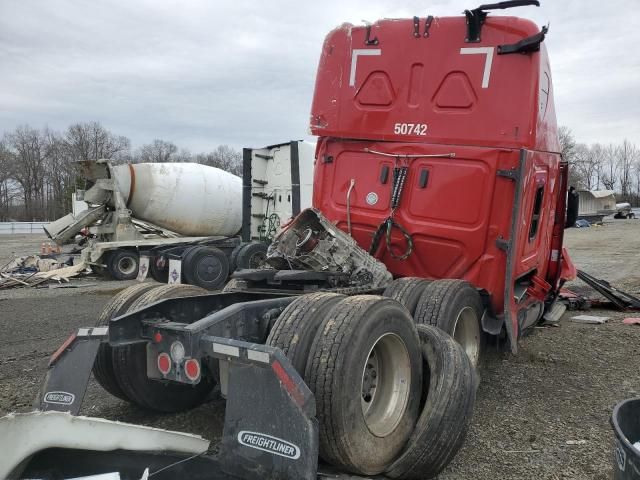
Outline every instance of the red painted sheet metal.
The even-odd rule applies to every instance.
[[[530,21],[513,17],[488,17],[482,31],[482,43],[465,43],[465,18],[461,17],[435,18],[431,25],[428,37],[413,37],[413,19],[381,20],[371,27],[370,38],[378,38],[377,45],[365,45],[366,28],[346,24],[331,32],[326,38],[320,60],[310,121],[312,133],[319,136],[395,141],[403,141],[534,149],[558,152],[551,74],[544,44],[540,52],[529,54],[497,55],[497,45],[513,43],[538,32],[539,28]]]
[[[463,278],[488,292],[494,314],[508,313],[511,331],[517,336],[521,314],[546,295],[546,285],[557,288],[563,225],[566,181],[561,170],[551,75],[546,49],[526,54],[497,55],[499,45],[515,43],[540,31],[531,21],[510,17],[489,16],[482,28],[481,43],[465,43],[466,27],[464,16],[433,19],[428,36],[414,37],[414,20],[383,20],[372,25],[368,37],[378,42],[366,44],[367,28],[344,25],[327,35],[320,60],[310,121],[312,133],[319,136],[315,172],[313,205],[345,231],[350,217],[353,236],[362,248],[370,249],[374,232],[390,215],[412,236],[414,251],[407,259],[394,258],[385,244],[374,252],[395,276],[414,276],[432,278]],[[408,171],[399,206],[392,212],[393,168],[406,165]],[[528,285],[534,276],[540,280],[536,298],[514,299],[515,284]],[[392,232],[392,251],[404,252],[407,242],[398,229]]]
[[[351,180],[355,180],[350,200],[352,235],[363,249],[369,249],[374,231],[391,212],[390,206],[393,167],[406,164],[409,169],[399,206],[393,218],[410,232],[414,243],[414,253],[405,260],[393,259],[386,248],[381,248],[378,256],[395,276],[416,276],[432,278],[464,278],[494,294],[492,299],[497,311],[501,311],[505,269],[505,255],[496,244],[498,237],[509,238],[512,206],[515,186],[512,180],[497,175],[497,169],[508,170],[517,167],[520,151],[513,150],[419,144],[328,140],[319,149],[319,159],[316,163],[314,186],[314,206],[343,230],[347,231],[347,196]],[[456,157],[399,159],[368,152],[372,151],[400,155],[407,153],[430,155],[454,153]],[[392,244],[395,251],[405,250],[405,239],[395,230]],[[421,182],[426,170],[428,180],[423,187]],[[386,182],[383,175],[386,168],[388,172]]]

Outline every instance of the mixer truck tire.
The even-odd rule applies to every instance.
[[[195,246],[185,252],[182,261],[182,270],[186,283],[204,288],[209,290],[213,290],[221,288],[227,280],[229,275],[229,260],[226,254],[221,250],[215,247],[199,246]]]
[[[114,279],[121,280],[131,280],[136,278],[138,274],[139,262],[139,257],[138,253],[132,250],[119,249],[108,253],[109,254],[106,262],[109,273]]]
[[[461,345],[469,357],[474,368],[478,368],[484,340],[484,335],[480,324],[484,309],[480,295],[474,286],[467,281],[454,279],[435,280],[426,287],[421,296],[414,316],[416,323],[436,326],[450,335]]]
[[[101,312],[96,323],[95,327],[107,326],[112,318],[116,317],[125,313],[131,304],[139,297],[150,290],[160,286],[153,283],[141,283],[127,288],[116,295],[107,303]],[[101,343],[99,347],[93,367],[93,374],[98,383],[109,393],[114,396],[124,400],[129,400],[120,387],[115,376],[112,363],[112,347],[106,343]]]
[[[250,243],[251,242],[242,242],[236,246],[232,251],[230,255],[230,272],[233,272],[238,268],[237,263],[237,257],[240,250]]]
[[[356,474],[373,475],[380,473],[396,458],[412,433],[418,417],[422,388],[422,357],[419,338],[412,318],[404,307],[392,299],[370,295],[359,295],[345,298],[328,311],[316,335],[310,353],[304,377],[306,382],[315,396],[319,429],[320,455],[328,462]]]
[[[276,321],[267,339],[267,344],[281,349],[301,376],[304,375],[309,353],[319,326],[324,320],[328,311],[338,302],[346,297],[337,293],[317,292],[298,297],[285,308]]]
[[[384,475],[405,480],[417,480],[435,478],[451,461],[462,446],[472,418],[477,388],[477,380],[473,366],[461,346],[446,333],[435,327],[427,325],[418,325],[424,366],[428,383],[422,411],[412,434],[401,453],[387,469]]]
[[[236,269],[257,269],[263,264],[266,259],[267,245],[260,242],[251,242],[242,247],[238,252],[236,260]]]
[[[129,401],[143,408],[165,413],[169,413],[187,410],[201,404],[209,394],[215,384],[213,378],[203,363],[201,378],[197,385],[190,385],[171,382],[163,382],[147,378],[147,363],[146,344],[135,344],[113,348],[113,366],[115,376],[120,387]],[[207,290],[191,285],[161,285],[138,297],[130,306],[127,311],[131,312],[153,303],[166,299],[187,296],[206,294]]]
[[[222,290],[223,293],[235,292],[247,290],[248,286],[247,281],[240,279],[233,278],[229,280],[229,281]]]
[[[413,277],[406,277],[394,280],[384,291],[382,295],[389,298],[396,300],[408,309],[412,316],[414,315],[417,305],[422,293],[430,281],[426,279]]]

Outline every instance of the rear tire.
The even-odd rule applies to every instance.
[[[141,283],[127,288],[116,295],[107,303],[101,312],[96,323],[95,327],[108,326],[110,320],[125,313],[132,303],[138,298],[152,289],[161,286],[153,283]],[[123,400],[130,400],[119,385],[114,372],[112,361],[112,347],[106,343],[101,343],[99,347],[93,367],[93,373],[96,380],[108,393]]]
[[[426,400],[414,431],[400,455],[385,472],[387,476],[405,480],[418,480],[434,478],[450,463],[462,446],[472,418],[477,386],[475,371],[462,347],[447,334],[436,327],[425,325],[418,325],[418,332],[421,340],[424,365],[429,371],[430,378]]]
[[[119,280],[131,280],[136,278],[138,274],[139,264],[139,256],[137,252],[130,250],[119,249],[114,251],[110,252],[107,263],[108,271],[113,278]]]
[[[406,277],[394,280],[384,291],[382,295],[385,297],[391,298],[397,301],[407,308],[413,317],[421,295],[430,281],[422,278],[412,277]]]
[[[344,295],[324,292],[319,292],[300,296],[287,306],[276,321],[267,339],[267,344],[281,349],[301,376],[304,376],[307,360],[318,329],[324,320],[328,311],[338,302],[345,298]]]
[[[414,316],[416,323],[436,326],[450,335],[461,345],[469,357],[475,369],[479,366],[484,339],[481,323],[482,314],[484,309],[480,295],[472,284],[463,280],[437,280],[432,282],[426,287],[421,296]]]
[[[215,290],[221,288],[227,280],[229,275],[229,260],[224,252],[216,247],[197,246],[188,250],[183,258],[182,265],[182,273],[185,279],[188,284],[201,287],[210,290]]]
[[[230,272],[233,272],[238,269],[237,264],[237,258],[239,251],[247,245],[250,243],[248,242],[241,242],[233,249],[231,253],[229,258],[230,268]]]
[[[373,295],[361,295],[346,298],[336,304],[326,315],[313,343],[304,377],[315,396],[319,426],[320,454],[326,461],[354,473],[369,475],[381,473],[397,456],[413,431],[418,415],[422,384],[422,361],[419,340],[414,323],[406,309],[394,300]]]
[[[236,260],[236,269],[255,269],[260,268],[266,259],[267,245],[260,242],[252,242],[243,246],[238,252]]]
[[[193,386],[179,383],[149,379],[147,375],[147,359],[146,344],[135,344],[113,348],[113,366],[115,375],[121,389],[131,402],[143,408],[165,413],[169,413],[181,411],[196,407],[204,401],[214,386],[213,377],[205,370],[206,364],[201,365],[203,369],[200,382]],[[134,311],[161,300],[185,296],[206,294],[207,290],[191,285],[162,285],[142,295],[130,306],[128,311]]]
[[[222,290],[223,293],[235,292],[247,290],[248,286],[246,281],[241,279],[231,278]]]

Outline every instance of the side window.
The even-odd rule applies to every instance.
[[[530,225],[529,237],[529,241],[533,241],[536,237],[540,221],[540,217],[542,206],[544,194],[544,186],[539,186],[536,191],[533,210]]]

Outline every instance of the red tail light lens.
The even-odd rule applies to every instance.
[[[167,375],[170,372],[171,368],[171,360],[168,354],[166,353],[162,353],[158,355],[157,360],[157,366],[159,370],[163,375]]]
[[[187,378],[192,381],[196,381],[200,375],[200,365],[198,360],[194,359],[190,359],[185,362],[184,367],[184,371]]]

